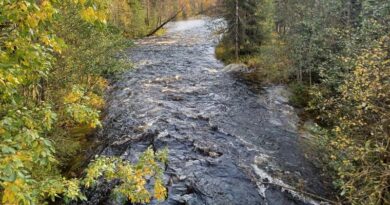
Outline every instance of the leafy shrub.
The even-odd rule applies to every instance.
[[[74,130],[82,130],[87,127],[86,133],[100,125],[100,111],[104,106],[103,94],[108,84],[103,77],[122,70],[128,65],[116,55],[119,51],[129,45],[129,41],[123,38],[119,30],[108,25],[106,21],[109,1],[76,1],[72,0],[60,1],[42,0],[44,1],[24,0],[22,1],[0,1],[0,166],[0,196],[3,204],[44,204],[46,199],[54,199],[60,196],[68,200],[85,199],[79,189],[86,184],[82,179],[64,179],[59,168],[79,151],[82,137],[74,138]],[[140,175],[137,179],[153,175],[157,177],[156,190],[158,198],[163,199],[165,194],[160,175],[161,171],[156,160],[162,156],[147,151],[135,169],[150,170]],[[134,198],[142,194],[136,190],[132,194],[134,202],[141,202],[141,198]],[[119,164],[118,160],[110,159],[109,163]],[[130,164],[121,164],[121,167],[130,167]],[[131,177],[122,174],[115,177]],[[96,162],[91,165],[96,168]],[[143,196],[142,201],[147,199]]]
[[[307,107],[309,101],[311,100],[310,97],[309,91],[310,91],[309,87],[305,85],[302,83],[292,83],[289,85],[290,91],[291,89],[290,103],[294,106],[299,108],[303,108]]]
[[[215,52],[216,58],[220,60],[226,64],[229,64],[234,62],[235,61],[234,52],[234,48],[233,50],[231,46],[226,45],[224,41],[221,41],[217,46],[215,50]]]
[[[148,148],[140,157],[139,162],[133,165],[127,161],[114,157],[100,157],[98,158],[90,164],[86,171],[86,176],[82,183],[88,188],[96,184],[98,179],[102,177],[106,180],[120,179],[121,183],[115,187],[113,194],[120,198],[125,198],[132,202],[139,203],[149,203],[152,197],[164,201],[167,196],[167,191],[163,184],[162,176],[163,174],[163,170],[158,162],[167,163],[167,150],[162,150],[155,154],[151,148]],[[154,176],[153,195],[147,188],[147,180]]]
[[[344,82],[339,86],[338,90],[339,94],[331,98],[322,98],[320,104],[312,104],[317,110],[321,108],[323,117],[332,121],[331,129],[323,135],[322,140],[328,143],[321,143],[327,153],[324,157],[324,161],[329,163],[329,168],[331,172],[336,173],[335,181],[335,185],[342,190],[341,195],[345,196],[352,204],[386,204],[390,203],[390,195],[388,190],[390,178],[389,171],[389,163],[388,159],[390,139],[389,134],[390,126],[390,110],[388,106],[390,103],[389,89],[390,91],[390,66],[388,58],[389,54],[389,37],[384,37],[377,42],[373,42],[373,46],[368,49],[363,49],[357,57],[352,59],[354,66],[351,73],[346,77]]]
[[[263,44],[259,47],[257,52],[252,56],[243,59],[243,62],[247,64],[250,67],[255,69],[255,73],[259,81],[264,84],[275,83],[284,83],[288,82],[290,74],[289,66],[291,65],[289,58],[286,54],[286,48],[283,41],[279,37],[276,33],[273,33],[269,41]]]
[[[269,42],[265,42],[260,46],[253,46],[252,51],[247,54],[240,54],[239,58],[239,62],[245,64],[249,67],[254,71],[250,77],[256,81],[262,84],[279,83],[283,83],[288,82],[290,74],[290,68],[289,70],[290,62],[289,58],[286,52],[286,48],[283,41],[279,37],[275,32],[274,34],[270,36]],[[217,58],[222,61],[226,64],[233,63],[236,61],[235,57],[234,46],[230,45],[228,41],[222,40],[216,48],[215,53]]]

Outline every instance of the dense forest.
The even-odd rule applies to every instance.
[[[210,6],[210,1],[166,0],[162,1],[152,0],[69,0],[63,1],[37,0],[0,0],[0,125],[0,188],[1,204],[41,204],[48,200],[54,201],[60,197],[65,201],[84,198],[80,191],[81,186],[91,186],[96,178],[104,173],[107,178],[121,177],[125,182],[116,190],[135,202],[148,202],[152,196],[145,187],[145,175],[155,175],[154,196],[159,199],[164,199],[166,191],[160,179],[162,169],[155,161],[164,161],[164,151],[156,154],[149,149],[141,158],[138,165],[133,166],[114,158],[101,158],[89,166],[84,179],[75,179],[65,178],[64,171],[74,157],[85,147],[86,136],[96,128],[101,126],[99,113],[105,104],[103,94],[108,85],[107,77],[130,67],[130,62],[119,58],[117,54],[122,49],[131,46],[131,37],[142,37],[179,10],[183,9],[182,16],[200,12]]]
[[[352,0],[341,1],[335,0],[299,0],[244,0],[240,1],[222,0],[224,17],[228,24],[227,31],[216,52],[218,57],[225,62],[242,62],[255,70],[257,81],[262,84],[277,83],[289,83],[293,94],[290,101],[297,107],[304,108],[307,114],[316,121],[319,126],[312,128],[316,136],[315,145],[317,158],[322,161],[324,170],[333,180],[335,186],[348,203],[357,204],[390,204],[389,174],[390,86],[390,66],[389,62],[390,48],[390,1]]]
[[[135,203],[147,203],[154,198],[164,200],[168,195],[162,178],[168,150],[155,151],[150,148],[142,154],[137,165],[114,157],[103,157],[94,159],[80,177],[76,174],[69,174],[68,170],[88,144],[87,137],[101,126],[101,113],[106,103],[104,95],[109,85],[108,79],[132,67],[130,60],[121,57],[120,52],[133,45],[133,40],[150,34],[163,35],[165,29],[157,29],[169,19],[195,16],[213,8],[213,17],[225,18],[226,24],[222,39],[216,49],[216,57],[225,63],[243,63],[254,71],[255,80],[261,85],[278,84],[288,84],[292,93],[290,101],[296,107],[301,109],[305,118],[313,119],[316,125],[311,128],[314,138],[311,142],[313,159],[321,164],[323,172],[331,178],[341,204],[390,204],[390,29],[390,1],[383,0],[171,0],[0,0],[0,190],[1,204],[42,204],[50,202],[65,203],[75,200],[86,200],[81,189],[90,187],[103,177],[109,180],[118,178],[122,180],[115,189],[116,193]],[[151,175],[155,179],[152,189],[146,184]]]

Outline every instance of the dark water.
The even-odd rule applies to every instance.
[[[214,47],[217,41],[206,19],[174,22],[168,25],[168,31],[165,36],[148,38],[137,42],[137,46],[128,51],[128,55],[135,63],[136,69],[124,74],[113,86],[109,95],[109,105],[100,138],[106,142],[101,154],[118,156],[133,161],[150,145],[155,149],[169,148],[169,163],[165,176],[170,197],[164,202],[154,204],[180,204],[201,205],[205,204],[226,205],[235,204],[239,205],[266,204],[271,205],[308,204],[319,204],[320,202],[285,188],[292,187],[320,195],[326,194],[317,172],[304,156],[300,147],[296,130],[297,116],[288,104],[284,88],[279,86],[259,89],[241,80],[231,73],[222,72],[223,64],[214,58]],[[116,204],[108,196],[113,184],[104,184],[89,193],[89,201],[85,204]]]

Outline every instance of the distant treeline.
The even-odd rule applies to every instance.
[[[111,15],[110,19],[113,24],[121,28],[131,37],[138,37],[146,35],[149,32],[163,23],[172,16],[179,11],[182,10],[179,16],[185,18],[200,13],[215,5],[216,0],[113,0],[110,7]]]

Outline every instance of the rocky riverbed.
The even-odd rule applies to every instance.
[[[239,78],[235,73],[225,69],[223,64],[214,57],[214,49],[218,39],[213,33],[210,19],[205,18],[169,23],[165,36],[148,38],[137,41],[136,46],[128,50],[126,55],[133,60],[136,68],[124,74],[114,83],[108,96],[108,106],[104,122],[104,129],[97,135],[105,144],[97,154],[119,156],[130,161],[135,161],[141,152],[151,145],[156,150],[169,147],[169,162],[165,174],[165,179],[169,192],[168,199],[163,202],[153,201],[153,204],[224,205],[259,205],[321,204],[321,201],[304,194],[300,190],[322,196],[327,192],[319,176],[319,171],[306,159],[300,146],[297,128],[298,118],[293,108],[288,105],[288,93],[283,86],[277,86],[262,88]],[[113,184],[103,184],[88,193],[89,200],[83,204],[117,204],[109,197]]]

